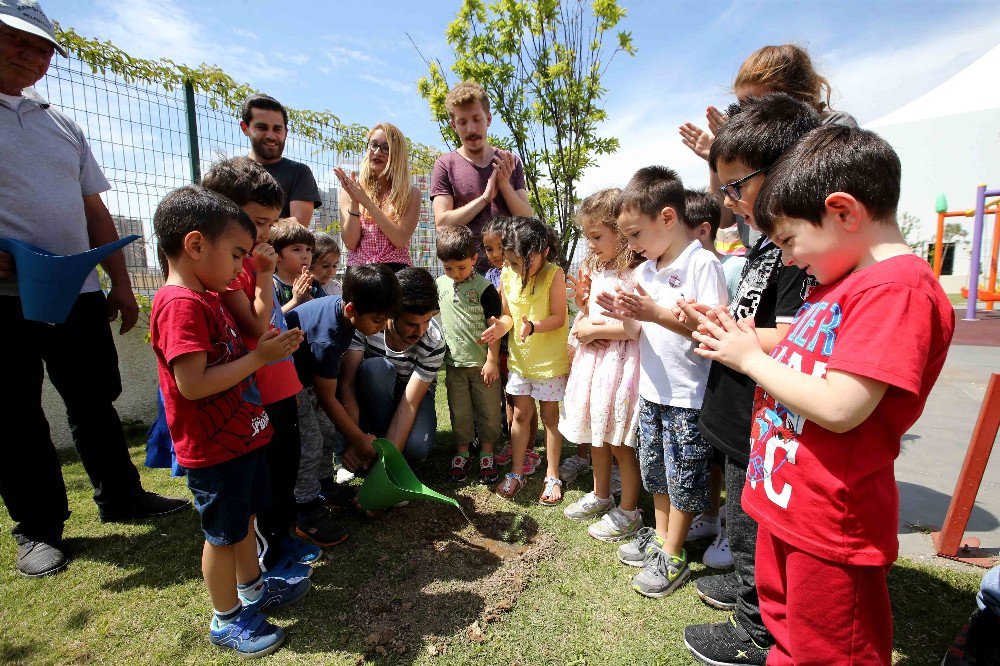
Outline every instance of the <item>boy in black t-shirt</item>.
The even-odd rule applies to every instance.
[[[754,576],[757,523],[744,512],[740,502],[748,464],[753,400],[756,384],[751,378],[720,363],[712,363],[698,426],[705,438],[725,456],[727,529],[735,570],[731,573],[699,578],[695,586],[700,597],[710,606],[735,612],[728,622],[688,626],[685,630],[685,643],[693,655],[704,663],[764,664],[772,639],[761,619]],[[770,166],[801,137],[821,123],[818,114],[807,105],[779,92],[752,99],[730,109],[730,118],[717,135],[711,149],[709,163],[723,183],[724,204],[753,226],[753,206]],[[753,319],[762,347],[769,352],[783,337],[796,312],[803,303],[810,278],[800,269],[782,265],[780,249],[763,236],[751,249],[738,286],[728,309],[734,319]],[[690,304],[674,311],[693,330],[697,324],[696,311],[705,313],[704,305]]]

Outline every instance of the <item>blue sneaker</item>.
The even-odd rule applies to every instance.
[[[288,559],[292,561],[307,564],[311,564],[318,561],[322,554],[322,550],[320,547],[304,541],[295,537],[289,536],[282,543],[282,551]]]
[[[224,627],[217,627],[217,619],[213,617],[210,630],[210,642],[214,645],[235,650],[239,656],[246,658],[260,657],[272,653],[282,645],[285,639],[285,633],[283,629],[268,622],[258,608],[246,606],[242,609],[235,619]]]
[[[293,582],[298,580],[311,578],[314,569],[309,565],[296,561],[287,556],[283,556],[272,569],[264,571],[262,566],[262,571],[265,578],[277,578],[285,580],[287,582]]]
[[[262,613],[273,611],[294,603],[298,601],[306,595],[311,588],[311,581],[307,578],[302,578],[294,582],[290,582],[280,577],[265,577],[265,590],[258,599],[251,603],[244,602],[244,608],[253,608]]]

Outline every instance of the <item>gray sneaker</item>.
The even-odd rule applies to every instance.
[[[644,562],[647,554],[650,550],[660,548],[655,539],[656,535],[653,528],[644,527],[639,530],[632,541],[623,545],[618,548],[618,557],[621,562],[630,566],[639,567],[644,566]]]
[[[580,499],[566,507],[563,512],[564,516],[570,519],[580,521],[587,521],[595,519],[607,514],[610,510],[614,509],[614,502],[610,497],[604,500],[597,498],[594,492],[589,492]]]
[[[20,538],[18,544],[16,563],[16,569],[20,575],[33,578],[58,573],[67,567],[67,559],[64,553],[56,546],[43,541]]]
[[[643,570],[633,578],[632,585],[635,590],[646,597],[659,598],[667,596],[683,585],[690,578],[691,572],[687,562],[686,554],[683,550],[680,557],[671,556],[657,548],[648,553]]]
[[[614,543],[635,537],[643,525],[641,511],[636,511],[635,519],[630,519],[620,508],[614,507],[597,522],[588,527],[588,533],[595,539],[606,542]]]
[[[589,457],[582,457],[576,454],[574,454],[565,459],[560,466],[559,471],[559,475],[565,485],[569,485],[581,475],[589,470],[591,466]]]

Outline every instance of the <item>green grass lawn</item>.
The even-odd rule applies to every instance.
[[[451,489],[442,479],[451,448],[442,386],[437,403],[442,430],[436,455],[415,471],[429,486],[456,494],[483,532],[529,546],[523,555],[504,559],[474,544],[473,531],[455,509],[439,504],[413,503],[373,521],[347,517],[351,540],[331,550],[313,575],[314,588],[302,602],[273,616],[289,633],[287,645],[268,659],[269,663],[384,664],[533,664],[620,665],[692,663],[680,637],[686,623],[722,621],[727,616],[700,603],[691,584],[665,600],[647,600],[629,589],[634,570],[616,562],[614,546],[589,539],[583,526],[564,519],[559,511],[536,504],[543,474],[536,474],[514,504],[503,502],[473,481]],[[147,524],[102,525],[97,519],[86,475],[75,455],[65,455],[63,468],[73,513],[65,528],[71,564],[65,573],[42,580],[23,580],[14,570],[15,545],[7,535],[0,538],[0,663],[51,664],[113,664],[240,663],[235,657],[207,643],[210,604],[200,578],[201,533],[194,510]],[[889,576],[896,622],[896,662],[903,664],[935,664],[972,608],[980,576],[900,561]],[[145,470],[143,437],[134,435],[132,453],[148,490],[186,496],[185,483],[162,470]],[[706,542],[690,552],[695,577],[710,573],[699,563]],[[570,502],[589,489],[585,481],[568,489]],[[10,531],[10,517],[0,508],[0,530]]]

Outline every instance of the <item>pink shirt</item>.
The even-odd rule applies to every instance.
[[[373,263],[400,263],[408,265],[413,265],[408,248],[396,248],[365,210],[360,217],[361,229],[361,234],[359,242],[356,248],[348,251],[347,266],[354,266],[365,265]]]

